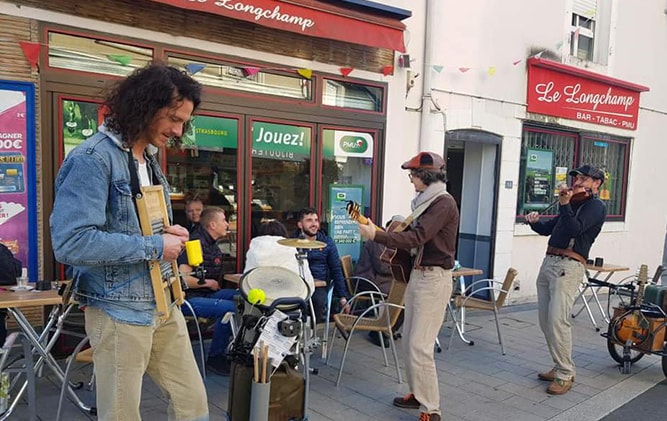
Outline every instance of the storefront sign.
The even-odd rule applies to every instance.
[[[190,129],[182,138],[182,143],[184,147],[194,147],[205,150],[222,151],[224,148],[233,149],[238,149],[238,119],[207,116],[201,115],[197,115],[192,118]]]
[[[357,261],[359,257],[361,246],[361,237],[360,237],[357,223],[349,217],[346,208],[347,201],[354,201],[358,203],[362,201],[364,187],[359,185],[329,185],[329,212],[331,216],[329,227],[329,235],[333,240],[337,247],[339,255],[351,255],[353,261]]]
[[[546,60],[533,58],[529,59],[528,80],[527,111],[597,124],[632,130],[636,130],[639,105],[639,93],[645,91],[649,91],[647,87],[623,81],[577,68]]]
[[[336,40],[375,47],[391,49],[401,52],[405,52],[403,36],[404,25],[396,19],[384,19],[382,24],[370,22],[361,18],[355,18],[358,14],[349,16],[321,9],[321,5],[314,5],[310,7],[272,0],[151,0],[160,3],[185,9],[216,14],[227,17],[246,21],[276,29],[299,33],[310,36]]]
[[[36,189],[34,98],[34,85],[26,83],[0,81],[0,241],[9,248],[28,270],[30,281],[37,281],[37,274]]]
[[[372,158],[374,145],[373,138],[369,133],[360,132],[338,131],[334,131],[334,155],[337,156],[356,157],[361,158]]]
[[[553,174],[553,151],[534,149],[527,149],[525,168],[525,175],[524,210],[537,210],[547,208],[551,202],[551,198]]]
[[[276,159],[292,161],[300,161],[310,157],[310,153],[311,135],[312,129],[309,127],[259,122],[252,122],[252,153],[253,157]]]

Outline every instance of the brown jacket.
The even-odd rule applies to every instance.
[[[452,269],[455,263],[456,243],[459,219],[458,209],[455,201],[449,193],[435,199],[409,230],[402,232],[376,232],[375,241],[388,247],[408,250],[424,245],[421,262],[415,261],[413,266],[438,266],[448,269]]]

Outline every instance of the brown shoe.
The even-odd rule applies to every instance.
[[[409,393],[402,397],[398,397],[393,399],[393,405],[401,408],[414,409],[420,409],[420,403],[416,399],[412,393]]]
[[[538,373],[537,377],[540,380],[552,382],[554,381],[556,377],[555,374],[555,370],[550,370],[550,371],[542,373]],[[572,376],[571,380],[572,382],[576,379],[574,378],[576,377]]]
[[[439,414],[431,413],[427,413],[421,412],[420,416],[418,421],[441,421],[441,417]]]
[[[573,380],[564,380],[555,378],[546,390],[548,394],[555,395],[562,395],[568,392],[571,388],[573,384]]]

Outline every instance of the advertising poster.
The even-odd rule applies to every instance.
[[[348,201],[353,201],[360,203],[363,196],[364,187],[360,185],[339,185],[330,185],[329,192],[329,201],[330,207],[329,212],[331,216],[329,227],[329,235],[333,240],[337,247],[340,256],[351,255],[353,261],[357,261],[359,257],[361,248],[361,238],[359,234],[357,222],[351,219],[347,213],[346,206]]]
[[[98,126],[102,124],[103,118],[101,114],[101,106],[96,103],[84,101],[72,100],[62,100],[62,131],[64,151],[64,158],[68,155],[71,150],[98,131]]]
[[[552,200],[551,195],[553,190],[552,186],[553,174],[553,152],[547,150],[533,149],[528,148],[527,151],[526,160],[524,206],[524,210],[537,210],[547,208]]]
[[[37,280],[37,259],[35,175],[35,146],[34,97],[34,85],[26,83],[0,81],[0,241],[9,248],[28,270],[30,280]]]

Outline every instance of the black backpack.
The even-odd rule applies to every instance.
[[[15,258],[12,253],[4,244],[0,243],[0,285],[12,285],[16,284],[16,278],[21,277],[22,265],[21,261]]]

